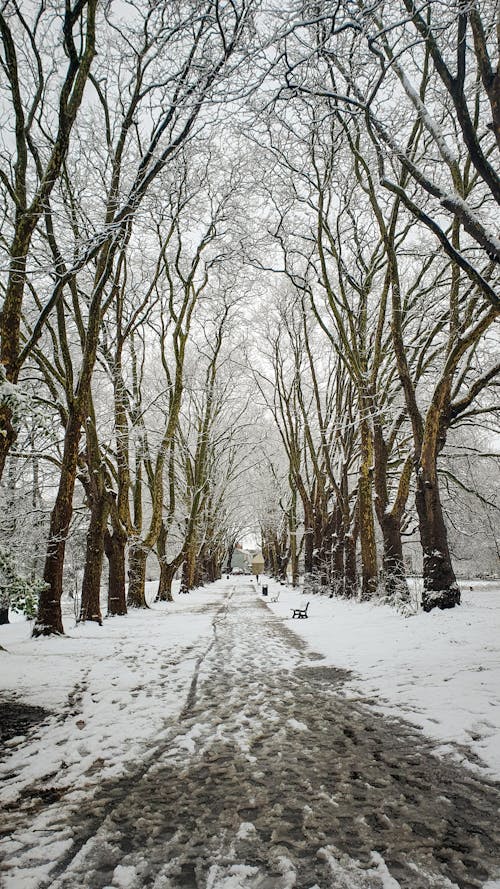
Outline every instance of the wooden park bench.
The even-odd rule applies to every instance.
[[[292,611],[292,618],[299,618],[299,619],[308,617],[307,612],[309,604],[309,602],[308,601],[305,607],[306,608],[295,608],[291,609]]]

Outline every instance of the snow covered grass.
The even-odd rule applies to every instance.
[[[3,698],[45,707],[56,716],[34,730],[29,737],[10,740],[9,753],[0,764],[1,799],[12,803],[28,785],[71,788],[76,795],[84,788],[121,774],[140,757],[149,740],[161,741],[166,717],[175,719],[184,706],[197,659],[212,641],[213,610],[204,606],[221,604],[226,591],[236,584],[248,584],[248,578],[232,578],[145,611],[131,611],[127,617],[105,620],[102,628],[90,623],[76,626],[68,604],[65,637],[30,639],[30,625],[22,621],[0,628]],[[463,586],[463,606],[446,612],[437,611],[406,618],[387,607],[305,595],[267,580],[269,587],[268,606],[325,659],[321,664],[352,670],[353,677],[343,688],[343,694],[372,701],[383,711],[410,720],[439,742],[441,750],[466,759],[461,744],[480,757],[490,775],[500,779],[500,585],[477,582]],[[308,620],[291,620],[291,610],[310,599]],[[279,601],[271,604],[269,600],[280,589]],[[295,729],[304,731],[308,727],[296,724]]]
[[[0,643],[7,651],[0,652],[2,675],[2,698],[44,707],[59,718],[38,727],[26,744],[23,737],[14,738],[6,744],[12,753],[0,765],[3,802],[13,801],[27,785],[50,781],[50,787],[82,787],[122,773],[128,764],[137,760],[147,740],[160,734],[165,718],[179,713],[186,700],[196,659],[212,640],[212,614],[203,607],[221,601],[221,586],[176,597],[175,603],[155,604],[148,610],[131,610],[127,616],[105,620],[101,628],[93,623],[75,625],[69,602],[64,620],[66,636],[30,639],[30,623],[18,621],[0,628]],[[150,590],[156,589],[156,584],[150,583]]]
[[[307,642],[310,648],[324,656],[327,664],[350,670],[355,674],[343,691],[350,696],[377,699],[379,708],[392,715],[399,715],[422,728],[427,735],[439,741],[441,751],[463,758],[458,748],[461,744],[472,750],[483,761],[491,777],[500,778],[500,582],[464,581],[462,585],[462,606],[446,611],[435,610],[406,618],[386,606],[306,595],[282,585],[279,601],[268,605],[276,614],[289,621],[289,626]],[[291,608],[305,605],[310,600],[307,620],[291,620]],[[280,587],[275,582],[267,581],[270,599]]]

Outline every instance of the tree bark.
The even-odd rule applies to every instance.
[[[108,562],[108,616],[121,616],[127,614],[126,597],[125,551],[126,543],[126,535],[115,528],[112,533],[106,530],[104,537],[104,546]]]
[[[227,573],[231,573],[232,567],[232,560],[234,552],[235,546],[236,541],[232,540],[228,545],[227,556],[227,563],[226,565],[227,569]]]
[[[297,500],[296,489],[290,476],[290,482],[292,490],[292,502],[289,514],[290,559],[291,575],[292,586],[297,587],[299,583],[299,563],[297,541]]]
[[[187,593],[194,588],[200,583],[200,562],[198,558],[198,528],[197,530],[198,516],[192,504],[191,510],[186,529],[186,535],[184,543],[184,557],[181,580],[180,593]]]
[[[447,427],[445,413],[451,386],[451,379],[444,377],[437,387],[427,413],[422,444],[416,469],[416,486],[415,503],[419,521],[419,529],[423,555],[423,575],[424,587],[422,599],[423,610],[429,613],[433,608],[448,609],[460,604],[460,592],[453,569],[441,503],[437,467],[438,456],[446,440]]]
[[[345,557],[344,580],[344,596],[347,598],[355,598],[357,594],[357,587],[358,581],[356,557],[356,536],[353,534],[347,534],[345,540]]]
[[[82,585],[82,593],[80,615],[79,620],[83,622],[89,620],[102,625],[102,615],[100,605],[100,597],[102,570],[104,554],[104,539],[109,511],[109,505],[105,494],[93,500],[89,525],[87,534],[85,564]]]
[[[311,589],[313,583],[314,559],[314,536],[313,517],[311,509],[306,508],[304,503],[304,549],[304,591]]]
[[[194,541],[189,540],[186,545],[183,564],[180,591],[182,593],[187,593],[194,588],[195,583],[196,565],[196,547]]]
[[[337,503],[334,510],[333,525],[334,529],[332,537],[332,575],[330,579],[330,584],[331,592],[335,595],[343,595],[345,588],[345,552],[346,538],[343,517],[343,512],[341,504]]]
[[[17,432],[12,422],[12,412],[9,406],[3,400],[0,404],[0,478],[2,478],[5,467],[5,463],[9,452],[17,437]]]
[[[361,462],[358,486],[358,508],[362,566],[362,580],[361,599],[368,600],[375,594],[377,586],[377,557],[373,511],[372,482],[373,447],[371,433],[367,421],[363,419],[360,424],[361,444]],[[363,411],[364,404],[360,407]]]
[[[422,607],[425,612],[429,612],[436,607],[443,609],[451,608],[460,603],[460,592],[454,572],[449,551],[446,528],[442,512],[437,478],[437,474],[431,479],[420,469],[417,479],[417,485],[415,501],[419,520],[420,535],[423,554],[423,572],[424,588],[422,598]]]
[[[160,570],[160,574],[157,594],[154,601],[173,601],[173,598],[171,589],[172,581],[180,561],[178,558],[169,563],[166,556],[167,530],[163,521],[162,521],[157,541],[157,554]]]
[[[160,575],[158,587],[158,590],[155,601],[174,601],[172,593],[172,584],[178,565],[178,561],[174,561],[169,563],[164,560],[160,561]]]
[[[148,608],[145,595],[146,567],[148,551],[141,542],[131,544],[129,551],[129,567],[128,571],[129,579],[129,584],[127,602],[128,607],[135,608]]]
[[[78,411],[71,411],[66,430],[60,480],[55,503],[51,516],[47,549],[43,578],[46,584],[39,597],[38,612],[33,631],[33,637],[64,633],[62,621],[61,600],[63,589],[63,578],[64,558],[67,535],[72,515],[72,503],[76,477],[82,418]]]
[[[408,601],[410,597],[406,578],[402,548],[401,529],[401,522],[408,496],[412,465],[409,456],[405,462],[399,480],[395,502],[390,510],[389,505],[388,482],[388,472],[389,452],[378,417],[374,417],[374,451],[375,457],[374,464],[375,508],[383,539],[383,568],[384,582],[386,595],[390,598],[396,595]]]
[[[405,598],[409,599],[409,592],[406,579],[402,547],[400,520],[389,513],[379,518],[383,539],[383,570],[386,595],[390,597],[396,594]]]
[[[219,560],[217,557],[217,552],[213,549],[209,549],[203,556],[203,582],[212,583],[220,579],[221,575]]]

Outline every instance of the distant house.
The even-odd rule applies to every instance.
[[[242,548],[241,545],[237,544],[233,552],[231,563],[231,569],[238,568],[250,572],[251,570],[251,561],[252,557],[250,552]]]

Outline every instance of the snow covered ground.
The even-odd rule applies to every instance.
[[[2,678],[0,692],[3,698],[37,705],[64,716],[38,727],[25,743],[21,737],[8,742],[11,752],[0,764],[3,801],[13,801],[28,784],[51,780],[51,787],[67,785],[77,788],[122,773],[139,755],[146,741],[161,734],[164,718],[180,712],[186,700],[196,660],[211,641],[211,612],[206,606],[220,601],[229,584],[248,583],[248,577],[227,579],[186,596],[177,596],[174,603],[154,605],[149,611],[132,611],[127,617],[105,620],[102,628],[92,624],[75,626],[74,617],[66,614],[66,637],[31,640],[29,625],[21,621],[0,628]],[[269,580],[268,606],[330,664],[352,671],[353,677],[343,690],[348,696],[374,701],[384,711],[411,721],[440,742],[442,751],[467,759],[466,748],[481,758],[489,775],[500,779],[500,584],[477,582],[464,584],[462,607],[405,618],[386,607],[314,596],[310,598],[309,620],[291,620],[291,607],[305,604],[306,596]],[[280,589],[279,602],[269,603],[270,597]]]
[[[353,671],[353,679],[344,689],[345,694],[377,699],[382,710],[401,717],[421,727],[428,736],[441,742],[440,750],[461,759],[466,753],[459,747],[466,747],[479,757],[491,777],[500,779],[500,581],[467,581],[461,583],[462,606],[446,611],[433,610],[430,614],[422,613],[406,618],[385,606],[311,596],[307,620],[292,620],[289,624],[313,649],[324,656],[329,664]],[[308,597],[269,581],[269,599],[281,589],[279,603],[270,603],[271,608],[285,619],[290,618],[292,607],[304,607]]]
[[[86,786],[120,774],[139,757],[148,739],[160,734],[165,718],[180,712],[186,700],[196,660],[210,642],[212,635],[212,613],[205,610],[208,604],[221,601],[221,590],[213,587],[177,598],[175,604],[155,604],[147,611],[132,611],[126,616],[105,620],[102,627],[89,623],[76,625],[68,603],[64,621],[66,636],[31,640],[31,625],[21,620],[0,628],[0,643],[7,651],[0,651],[1,678],[0,695],[2,699],[45,707],[53,715],[66,716],[38,727],[26,745],[22,736],[7,742],[12,754],[0,763],[1,801],[13,801],[27,785],[50,780],[50,786]],[[156,584],[150,582],[148,591],[151,598],[156,590]]]
[[[93,801],[95,791],[108,779],[117,779],[139,763],[154,764],[157,749],[160,767],[167,748],[171,757],[193,756],[195,732],[209,731],[194,714],[194,727],[178,721],[199,674],[217,676],[231,689],[231,672],[251,662],[244,645],[257,649],[254,624],[239,635],[233,659],[222,652],[220,665],[203,663],[214,642],[214,605],[222,621],[231,601],[224,595],[241,584],[243,593],[264,600],[286,627],[300,635],[310,650],[323,656],[308,669],[332,665],[352,673],[351,679],[336,692],[412,722],[440,743],[439,750],[494,778],[500,779],[500,584],[475,583],[464,585],[463,605],[455,610],[405,618],[386,607],[305,595],[267,580],[270,596],[262,597],[261,587],[247,577],[233,577],[165,604],[104,621],[102,628],[92,624],[76,626],[68,605],[65,637],[31,640],[29,625],[21,621],[0,628],[2,679],[1,698],[46,707],[50,717],[24,737],[12,739],[0,762],[0,802],[15,812],[11,836],[2,840],[2,850],[10,861],[9,889],[37,889],[52,879],[53,862],[69,853],[74,839],[68,827],[68,815]],[[330,856],[335,879],[351,887],[399,887],[374,851],[371,870],[361,872],[356,862],[340,864],[339,855]],[[273,628],[272,651],[294,672],[299,658]],[[264,708],[267,727],[272,733],[309,730],[303,721],[290,720],[279,728],[271,727],[278,717]],[[230,888],[249,885],[233,864],[225,877],[210,885]],[[127,875],[128,858],[115,868],[112,886],[137,886]],[[210,737],[233,730],[230,717],[216,718]],[[237,712],[232,715],[240,733],[262,730],[262,725],[240,719]],[[304,605],[309,600],[309,620],[291,620],[291,608]],[[47,800],[48,808],[30,812],[30,798]],[[483,883],[483,889],[500,888],[500,878]],[[225,696],[224,705],[229,712],[233,698]],[[257,680],[258,698],[264,694]],[[428,883],[442,887],[456,883]],[[279,592],[279,602],[269,601]]]

